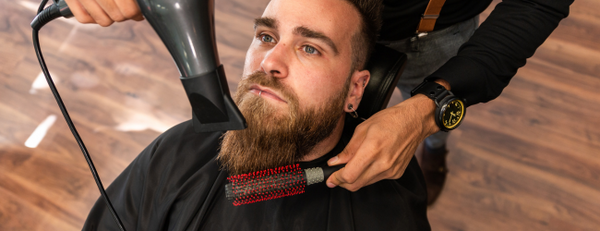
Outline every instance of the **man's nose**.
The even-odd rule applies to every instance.
[[[282,43],[278,43],[278,44],[274,46],[271,50],[269,50],[261,62],[261,66],[266,73],[271,75],[276,78],[283,78],[287,77],[288,73],[288,53],[289,47]]]

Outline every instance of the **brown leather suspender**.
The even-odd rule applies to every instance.
[[[421,19],[418,27],[416,33],[417,34],[427,33],[428,32],[433,31],[436,21],[439,16],[439,14],[446,0],[430,0],[426,9]]]

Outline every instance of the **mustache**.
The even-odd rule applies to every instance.
[[[256,71],[240,81],[236,95],[237,94],[243,94],[249,91],[252,85],[256,84],[265,87],[269,88],[279,93],[281,98],[288,102],[298,102],[298,98],[294,91],[280,82],[277,78],[271,77],[265,73],[260,71]]]

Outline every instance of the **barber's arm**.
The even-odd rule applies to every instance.
[[[519,68],[526,64],[526,59],[532,56],[536,50],[548,37],[554,30],[562,19],[569,15],[569,7],[574,0],[505,0],[499,3],[489,16],[481,25],[474,34],[459,50],[458,54],[436,71],[428,78],[439,78],[447,80],[452,87],[452,92],[466,99],[467,106],[492,100],[499,96],[502,91],[508,84]]]
[[[417,148],[424,139],[440,130],[436,124],[434,117],[436,106],[433,100],[422,94],[418,94],[399,104],[376,113],[357,127],[347,147],[337,156],[328,161],[329,166],[347,163],[345,167],[332,174],[326,182],[329,187],[341,186],[351,191],[355,191],[363,187],[384,179],[397,179],[402,176]],[[434,81],[450,91],[450,85],[442,79]]]
[[[572,0],[504,0],[493,11],[468,42],[461,47],[457,55],[430,76],[427,80],[435,80],[449,89],[452,85],[452,93],[466,100],[466,106],[488,101],[497,97],[516,73],[517,69],[525,65],[526,61],[554,30],[560,21],[568,15]],[[329,161],[329,166],[347,163],[345,167],[334,173],[327,181],[329,187],[340,186],[352,191],[356,190],[384,179],[397,179],[402,176],[417,147],[425,138],[438,130],[433,117],[435,106],[432,100],[422,95],[417,95],[395,106],[379,112],[357,127],[352,139],[343,152]]]
[[[119,22],[131,19],[133,20],[140,21],[144,19],[142,14],[135,0],[65,0],[75,18],[82,23],[96,23],[105,27],[110,25],[115,22]]]

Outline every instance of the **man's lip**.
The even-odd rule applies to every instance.
[[[262,97],[267,97],[272,98],[276,100],[278,100],[282,102],[287,103],[287,101],[285,100],[272,90],[268,88],[260,86],[256,84],[255,84],[251,86],[249,91],[257,95],[259,95]]]

